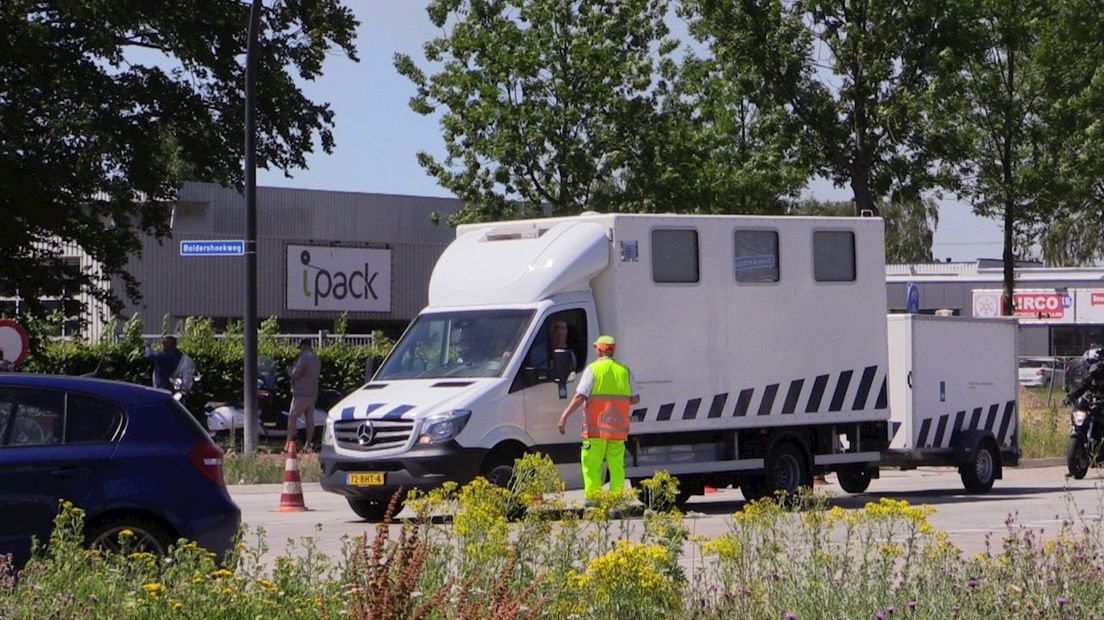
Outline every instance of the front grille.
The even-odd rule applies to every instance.
[[[414,429],[415,421],[405,420],[372,420],[360,419],[339,421],[334,423],[334,434],[338,446],[348,449],[364,451],[379,451],[400,448],[406,445]],[[362,426],[366,426],[363,438],[360,430]]]

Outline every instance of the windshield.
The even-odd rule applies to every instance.
[[[382,380],[458,377],[495,377],[500,376],[514,353],[532,318],[532,310],[494,310],[423,314],[418,317],[398,343],[375,379]]]

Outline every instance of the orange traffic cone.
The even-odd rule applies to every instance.
[[[284,512],[295,512],[308,511],[303,496],[295,441],[289,443],[283,482],[283,487],[279,506],[275,511]]]

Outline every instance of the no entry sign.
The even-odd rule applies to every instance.
[[[26,331],[18,322],[10,319],[0,319],[0,348],[3,352],[3,358],[17,366],[23,363],[29,351],[29,343]]]

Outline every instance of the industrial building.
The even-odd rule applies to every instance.
[[[457,199],[281,188],[259,187],[257,192],[258,310],[260,318],[276,316],[284,333],[309,333],[332,329],[335,317],[347,312],[350,333],[364,333],[376,329],[400,330],[425,306],[429,276],[438,257],[456,233],[446,220],[463,207]],[[171,211],[171,238],[144,240],[141,255],[132,258],[126,269],[139,280],[142,298],[137,304],[125,299],[124,315],[139,314],[148,333],[157,333],[168,315],[172,330],[178,330],[182,320],[190,316],[212,317],[218,327],[244,314],[245,261],[241,253],[245,222],[244,196],[235,190],[208,183],[186,183]],[[97,340],[110,319],[107,311],[85,295],[75,307],[84,309],[82,336]],[[72,248],[73,260],[88,261]]]

